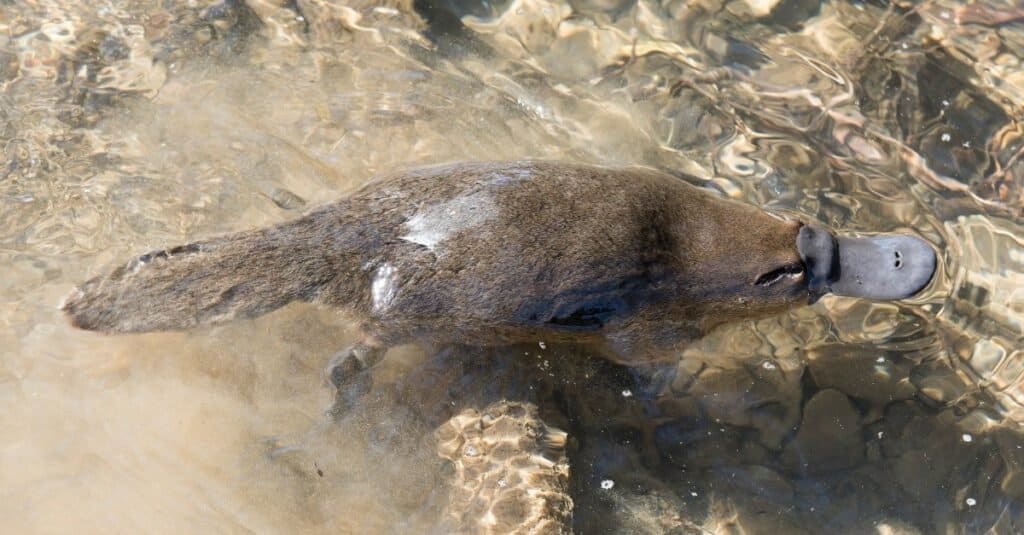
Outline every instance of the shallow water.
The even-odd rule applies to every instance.
[[[915,231],[942,251],[943,270],[925,294],[908,303],[874,303],[835,297],[778,318],[727,328],[690,347],[678,367],[646,377],[592,362],[575,369],[558,348],[531,349],[526,375],[498,374],[511,391],[555,374],[562,401],[552,419],[578,441],[570,453],[576,531],[974,533],[1022,530],[1024,385],[1024,195],[1024,131],[1018,121],[1024,106],[1024,27],[1014,3],[883,5],[878,3],[783,1],[688,2],[515,0],[503,2],[342,3],[274,0],[165,2],[128,0],[96,3],[33,1],[0,4],[0,326],[0,524],[9,532],[357,532],[442,532],[448,471],[433,442],[433,428],[465,398],[448,386],[476,382],[492,370],[443,366],[414,349],[394,351],[374,374],[379,393],[337,423],[324,415],[333,397],[321,373],[330,356],[354,340],[353,326],[334,312],[296,305],[256,320],[183,333],[107,337],[71,330],[55,307],[74,285],[142,251],[288,219],[397,167],[454,160],[529,157],[654,166],[747,202],[803,214],[849,232]]]

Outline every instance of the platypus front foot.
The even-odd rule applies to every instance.
[[[331,359],[325,369],[325,378],[336,390],[334,403],[327,413],[335,418],[339,418],[349,411],[372,387],[372,376],[369,370],[381,360],[386,352],[386,348],[362,343],[357,343],[335,354]]]

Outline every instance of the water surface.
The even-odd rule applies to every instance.
[[[327,359],[354,339],[354,326],[336,312],[295,305],[257,320],[181,333],[107,337],[71,330],[55,307],[74,285],[141,251],[286,220],[395,168],[457,160],[536,158],[653,166],[738,199],[816,219],[846,232],[912,231],[926,237],[942,252],[942,271],[925,294],[908,303],[876,303],[833,297],[778,318],[730,327],[689,348],[678,367],[648,377],[598,363],[572,364],[556,347],[531,349],[524,366],[560,377],[564,403],[550,409],[578,442],[571,452],[576,531],[973,533],[1021,531],[1024,474],[1018,423],[1024,418],[1024,214],[1023,25],[1015,3],[746,1],[656,2],[641,0],[369,3],[310,0],[68,2],[34,0],[0,4],[0,407],[0,524],[9,532],[419,532],[441,530],[448,472],[432,441],[438,410],[461,400],[430,385],[473,381],[491,371],[442,365],[412,348],[395,351],[375,373],[379,394],[338,423],[323,415],[333,399],[321,376]],[[513,391],[529,382],[509,373],[498,376]]]

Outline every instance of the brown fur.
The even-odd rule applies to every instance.
[[[278,226],[221,237],[142,256],[110,274],[84,283],[62,306],[76,327],[107,332],[136,332],[175,329],[263,314],[296,299],[346,308],[364,320],[369,336],[381,345],[414,342],[491,345],[528,341],[576,341],[608,344],[617,360],[635,362],[656,357],[675,344],[688,341],[721,323],[773,314],[807,300],[807,288],[795,242],[800,222],[786,221],[751,206],[725,200],[668,175],[640,168],[618,169],[548,162],[523,161],[450,164],[405,172],[376,180],[349,197]]]

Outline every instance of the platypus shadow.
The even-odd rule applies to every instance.
[[[1021,432],[999,427],[981,434],[959,422],[956,407],[934,406],[906,394],[898,385],[910,380],[908,368],[878,387],[880,396],[896,396],[883,403],[852,397],[816,380],[807,368],[798,371],[794,382],[767,378],[761,358],[721,362],[720,379],[703,378],[715,391],[691,387],[686,395],[677,392],[695,365],[685,362],[637,367],[621,365],[572,344],[523,344],[501,348],[448,347],[438,350],[392,383],[378,385],[350,410],[331,412],[344,427],[361,407],[378,403],[399,403],[401,414],[414,414],[422,430],[437,429],[421,444],[445,460],[436,503],[442,514],[436,533],[517,533],[552,526],[580,533],[681,533],[729,530],[793,533],[869,529],[879,523],[936,530],[958,512],[933,506],[938,500],[946,504],[949,484],[962,489],[990,509],[1014,506],[1014,497],[984,474],[1003,473],[990,464],[1024,442]],[[787,403],[798,411],[794,421],[779,412],[767,421],[737,422],[762,408],[768,415]],[[845,358],[876,360],[876,354],[867,347],[850,347]],[[939,472],[917,477],[924,461]],[[884,411],[885,419],[871,422],[876,411]]]

